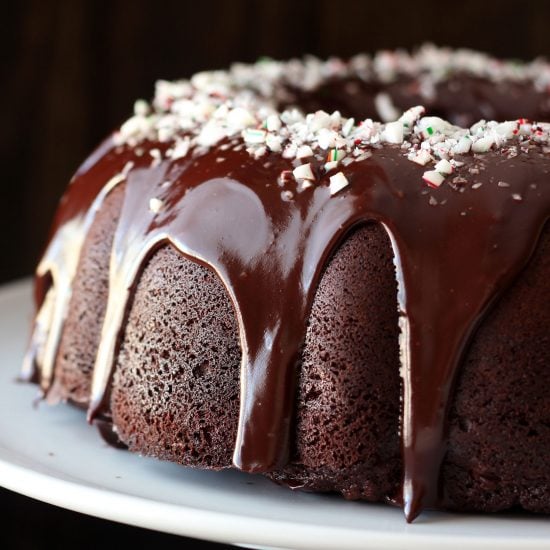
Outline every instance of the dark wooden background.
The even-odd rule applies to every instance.
[[[262,54],[281,59],[311,53],[321,56],[335,55],[348,56],[361,51],[373,51],[380,48],[412,47],[428,40],[441,45],[476,47],[499,56],[528,59],[540,55],[550,56],[550,2],[543,0],[516,1],[498,0],[429,1],[291,0],[272,1],[238,0],[227,1],[27,0],[2,4],[0,15],[0,283],[30,274],[44,244],[55,206],[73,171],[97,142],[129,115],[135,98],[151,96],[155,79],[185,77],[200,69],[223,68],[233,61],[252,61]],[[0,490],[2,548],[40,549],[47,548],[98,548],[114,539],[141,547],[148,545],[170,548],[219,548],[148,532],[70,513]]]

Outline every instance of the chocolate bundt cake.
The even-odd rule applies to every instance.
[[[388,52],[342,60],[265,61],[195,75],[188,81],[158,82],[153,102],[137,101],[134,114],[85,161],[70,183],[56,216],[52,235],[36,274],[37,313],[22,376],[39,384],[47,401],[68,401],[84,407],[106,435],[138,453],[198,468],[233,468],[260,473],[292,488],[340,492],[347,498],[386,502],[403,507],[409,522],[425,508],[490,512],[513,509],[550,514],[550,226],[550,124],[536,121],[550,120],[550,66],[541,60],[526,64],[498,61],[476,52],[423,47],[414,54]]]

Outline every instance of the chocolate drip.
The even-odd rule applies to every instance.
[[[404,383],[402,437],[404,471],[403,490],[403,504],[408,521],[414,519],[424,507],[435,507],[440,501],[438,485],[440,467],[445,453],[445,422],[451,391],[463,352],[476,326],[490,305],[510,283],[528,261],[547,216],[550,196],[545,175],[534,168],[532,159],[526,163],[515,162],[490,154],[484,184],[478,189],[470,188],[453,196],[453,191],[437,194],[437,200],[446,204],[431,205],[428,199],[402,181],[407,176],[405,167],[399,166],[399,174],[392,173],[387,181],[399,186],[403,199],[385,204],[382,219],[391,237],[395,255],[399,289],[398,298],[400,313],[402,372]],[[504,180],[511,186],[503,194],[496,184]],[[527,204],[519,204],[512,198],[512,193],[522,197]],[[549,161],[540,159],[542,168],[548,169]],[[408,177],[414,178],[414,170]]]
[[[407,160],[398,146],[387,145],[373,151],[372,158],[345,167],[350,186],[335,196],[330,195],[327,176],[319,177],[314,187],[281,195],[285,189],[278,176],[289,167],[289,161],[273,153],[259,162],[244,151],[214,149],[177,161],[165,160],[152,166],[148,152],[138,157],[133,149],[109,150],[108,146],[80,171],[62,204],[50,250],[62,251],[52,256],[39,275],[52,274],[54,295],[43,303],[63,311],[70,295],[70,285],[59,286],[60,272],[69,282],[75,271],[63,260],[74,245],[68,231],[70,227],[81,244],[89,222],[70,225],[75,220],[89,220],[110,188],[104,186],[131,160],[134,167],[114,181],[125,179],[125,198],[113,246],[110,273],[110,294],[93,377],[90,419],[109,408],[105,398],[131,292],[148,258],[159,244],[169,242],[188,258],[211,267],[224,282],[236,310],[242,347],[241,408],[233,464],[244,471],[266,472],[283,466],[288,459],[296,370],[313,297],[326,260],[354,226],[371,220],[383,224],[392,241],[399,287],[402,370],[404,384],[402,434],[404,472],[402,501],[408,521],[414,519],[423,508],[436,506],[443,501],[438,488],[439,471],[445,452],[445,421],[449,398],[463,351],[483,315],[525,265],[533,251],[550,209],[549,158],[537,147],[510,160],[497,151],[474,161],[485,165],[476,187],[468,170],[474,157],[465,156],[462,174],[467,181],[459,191],[446,184],[432,191],[422,183],[423,168]],[[61,328],[49,332],[50,347],[56,347]],[[43,366],[43,378],[50,376],[50,369]],[[42,335],[32,349],[42,347]],[[160,144],[150,143],[145,148],[161,148]],[[498,187],[498,181],[507,181],[507,187]]]
[[[125,161],[123,157],[113,155],[111,139],[106,139],[78,170],[62,200],[54,221],[52,237],[36,270],[35,299],[40,309],[35,319],[29,348],[25,357],[21,377],[26,380],[38,379],[43,393],[47,394],[52,381],[56,356],[71,295],[73,278],[77,268],[82,244],[95,215],[108,193],[119,183],[125,179],[122,172]]]
[[[247,471],[269,471],[283,466],[288,461],[288,443],[294,388],[293,379],[313,294],[322,268],[341,227],[350,225],[353,208],[347,201],[332,200],[326,185],[301,195],[300,200],[282,202],[277,177],[287,164],[280,158],[269,168],[259,167],[246,152],[228,154],[232,157],[217,167],[214,152],[182,165],[164,163],[152,169],[138,158],[126,181],[125,199],[114,243],[111,263],[110,294],[94,372],[90,419],[101,411],[119,336],[132,288],[146,259],[159,243],[168,241],[185,255],[213,268],[225,284],[234,303],[240,328],[243,354],[242,370],[241,411],[234,460],[235,466]],[[165,207],[156,214],[149,209],[150,199],[160,199]]]

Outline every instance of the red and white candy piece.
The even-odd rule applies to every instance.
[[[435,170],[425,171],[422,178],[430,187],[437,188],[442,184],[445,178],[443,175]]]

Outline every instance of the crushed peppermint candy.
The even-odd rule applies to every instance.
[[[310,146],[306,145],[302,145],[297,149],[296,154],[296,158],[300,159],[313,156],[314,155],[313,151]]]
[[[174,160],[185,157],[189,151],[190,145],[190,139],[187,137],[180,139],[176,139],[176,142],[172,150],[171,157]]]
[[[338,163],[338,162],[343,160],[346,155],[344,151],[334,148],[329,151],[329,152],[327,156],[327,163],[332,162]]]
[[[384,129],[381,134],[382,140],[390,143],[399,144],[403,143],[404,137],[404,133],[405,127],[402,121],[398,120],[396,121],[387,123]]]
[[[394,105],[391,98],[387,93],[381,92],[376,95],[374,99],[375,106],[379,116],[382,121],[385,122],[395,121],[399,117],[400,113],[398,109]]]
[[[329,186],[330,194],[334,195],[349,185],[349,181],[342,172],[339,172],[334,175],[330,177],[330,182]]]
[[[409,153],[408,158],[411,161],[423,166],[429,163],[433,158],[431,154],[425,149],[420,149],[418,152],[412,151]]]
[[[438,172],[443,175],[448,175],[452,173],[453,171],[453,167],[450,162],[446,159],[441,159],[441,160],[437,162],[434,168],[436,172]]]
[[[159,165],[162,160],[162,155],[160,150],[155,148],[156,149],[152,149],[148,152],[153,159],[152,164],[153,167]]]
[[[422,179],[431,187],[437,188],[442,184],[445,178],[441,173],[435,170],[430,170],[432,171],[427,171],[423,173]]]
[[[311,167],[310,163],[300,165],[293,170],[294,177],[298,180],[302,179],[311,180],[316,180]]]
[[[257,144],[261,144],[265,142],[267,133],[264,129],[253,129],[249,128],[244,130],[242,135],[246,143]]]
[[[160,199],[156,198],[151,198],[149,202],[149,207],[150,211],[154,213],[158,213],[163,209],[164,205],[164,204]]]
[[[143,100],[136,101],[133,116],[123,124],[113,137],[115,145],[135,147],[145,141],[165,143],[169,146],[164,155],[173,161],[217,145],[222,149],[245,150],[255,159],[274,152],[286,159],[319,159],[324,173],[368,159],[374,150],[386,143],[400,148],[404,156],[412,162],[425,167],[422,178],[429,187],[438,188],[462,165],[459,156],[469,154],[481,155],[498,149],[509,159],[535,145],[550,153],[550,124],[521,119],[506,122],[480,121],[469,128],[461,128],[435,116],[426,116],[424,107],[416,106],[399,115],[389,95],[382,91],[374,100],[382,122],[347,118],[337,111],[330,113],[321,110],[305,114],[295,107],[278,112],[276,103],[288,85],[304,90],[313,90],[328,79],[354,77],[365,80],[393,81],[400,75],[412,75],[422,79],[421,89],[433,90],[436,83],[447,75],[460,72],[489,78],[495,81],[531,79],[536,89],[546,89],[550,84],[550,65],[538,60],[528,64],[498,62],[484,55],[464,50],[450,50],[424,46],[414,54],[403,52],[380,52],[375,57],[357,56],[345,63],[335,59],[324,61],[313,58],[283,62],[263,60],[254,64],[235,64],[228,71],[199,72],[189,80],[157,82],[155,96],[151,104]],[[316,180],[312,165],[308,163],[293,168],[292,175],[302,184]],[[334,194],[349,184],[342,171],[330,176],[330,192]],[[161,162],[164,153],[154,147],[150,152],[153,167]],[[467,169],[476,175],[484,167],[480,163]],[[459,183],[456,177],[448,180],[453,185]],[[479,182],[470,186],[475,190]]]

